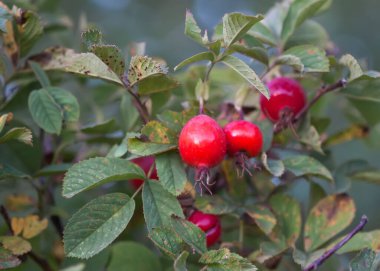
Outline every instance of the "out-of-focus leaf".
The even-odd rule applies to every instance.
[[[213,61],[214,59],[214,55],[210,52],[209,51],[205,52],[199,53],[188,58],[182,61],[176,66],[174,67],[174,71],[181,69],[181,68],[196,62],[208,60],[209,61]]]
[[[39,170],[36,174],[36,176],[51,176],[55,175],[64,174],[67,170],[73,166],[73,164],[67,163],[62,163],[60,164],[52,164],[44,167]]]
[[[292,67],[296,72],[303,73],[304,71],[304,65],[299,57],[295,56],[296,55],[284,54],[286,55],[282,55],[277,58],[274,63],[276,65],[287,65]]]
[[[186,251],[184,251],[175,259],[173,267],[174,267],[174,271],[186,271],[188,270],[186,266],[186,261],[189,255],[190,254]]]
[[[281,160],[277,160],[271,159],[268,158],[266,153],[263,153],[261,157],[261,160],[266,170],[268,170],[273,176],[278,177],[279,177],[284,173],[285,169],[284,165]]]
[[[65,254],[70,257],[74,257],[87,259],[98,253],[110,244],[127,226],[134,212],[136,202],[127,195],[120,193],[113,193],[104,195],[92,200],[84,206],[72,216],[65,228],[64,235],[64,244]]]
[[[209,213],[219,215],[225,214],[232,213],[235,211],[237,207],[233,204],[224,199],[220,196],[216,195],[210,196],[204,195],[201,197],[197,197],[195,203],[195,207],[205,213]]]
[[[138,93],[141,95],[151,95],[157,93],[161,96],[164,95],[160,92],[163,92],[177,88],[180,84],[174,79],[164,74],[154,74],[147,77],[143,80],[139,81],[138,89]]]
[[[0,242],[5,249],[10,251],[14,255],[19,256],[28,253],[32,248],[30,242],[20,237],[16,236],[0,236]]]
[[[378,169],[366,169],[368,170],[359,171],[355,173],[352,175],[351,176],[352,179],[365,181],[377,184],[380,184],[380,170]]]
[[[57,87],[48,87],[46,88],[45,88],[53,98],[55,102],[59,105],[63,113],[63,117],[64,121],[69,122],[75,122],[79,120],[80,113],[80,109],[79,104],[75,96],[68,91]]]
[[[326,48],[329,38],[328,34],[322,25],[317,22],[313,20],[307,20],[301,25],[287,41],[285,49],[287,49],[299,45],[308,44],[312,44],[320,48]]]
[[[320,201],[314,206],[309,215],[306,222],[304,232],[304,246],[306,251],[312,251],[316,249],[327,241],[350,225],[354,217],[356,209],[353,200],[346,194],[337,194],[328,196]]]
[[[124,159],[118,158],[107,158],[97,157],[79,162],[69,169],[65,176],[63,183],[63,196],[69,198],[81,192],[112,181],[117,181],[131,179],[145,179],[145,174],[140,167],[133,163]]]
[[[28,145],[32,145],[32,133],[28,128],[22,127],[16,127],[18,128],[13,128],[8,131],[2,136],[0,138],[0,144],[2,144],[10,140],[16,140]]]
[[[0,269],[8,269],[16,267],[20,265],[21,264],[21,260],[15,256],[9,251],[0,246]]]
[[[350,160],[337,167],[337,168],[334,173],[335,185],[335,192],[338,193],[342,193],[346,192],[350,189],[351,185],[351,178],[354,178],[355,174],[355,173],[370,169],[370,165],[367,161],[359,160]]]
[[[375,231],[365,232],[360,232],[358,233],[349,241],[341,248],[337,251],[337,254],[344,254],[350,252],[359,251],[365,248],[370,248],[378,253],[380,252],[380,230],[373,230]],[[341,238],[336,241],[337,242],[338,242],[343,238]],[[334,242],[331,246],[332,246],[336,243]]]
[[[256,123],[259,127],[263,135],[263,146],[262,151],[265,152],[270,149],[271,145],[272,145],[273,135],[273,126],[271,122],[267,119],[261,121]]]
[[[350,76],[348,80],[349,81],[351,81],[363,75],[363,72],[359,64],[355,58],[351,55],[349,54],[345,54],[347,55],[344,55],[340,58],[339,63],[347,67],[349,67],[348,68],[350,72]]]
[[[51,84],[49,79],[47,75],[43,70],[39,64],[33,61],[29,61],[28,63],[32,69],[35,75],[43,88],[46,88],[50,86]]]
[[[116,131],[116,121],[113,119],[109,119],[111,120],[107,120],[101,123],[93,124],[83,127],[82,126],[81,132],[85,133],[86,134],[103,134],[110,133]]]
[[[192,14],[189,10],[186,11],[185,30],[185,35],[192,39],[198,43],[202,45],[204,44],[202,39],[201,30],[199,27]]]
[[[146,136],[149,140],[149,142],[163,144],[176,144],[177,141],[176,134],[171,130],[167,127],[161,123],[157,121],[150,121],[142,128],[141,133]]]
[[[153,155],[163,153],[172,150],[176,149],[178,147],[174,144],[163,144],[147,142],[144,142],[136,138],[129,138],[128,141],[128,147],[130,152],[137,155],[144,156]]]
[[[376,252],[368,248],[364,248],[350,263],[350,271],[371,271],[374,265],[376,256]]]
[[[286,58],[283,56],[288,56],[288,55],[297,57],[304,66],[303,72],[329,72],[329,61],[327,57],[325,51],[313,45],[299,45],[286,50],[281,57]],[[288,62],[294,66],[296,65],[299,68],[301,68],[299,63],[296,63],[295,58],[288,57]]]
[[[177,133],[179,133],[182,129],[185,124],[193,117],[197,114],[197,112],[193,107],[192,109],[183,111],[181,112],[176,112],[167,110],[157,116],[160,121],[161,121],[168,127]]]
[[[258,22],[246,33],[251,36],[262,42],[271,46],[276,46],[277,41],[272,32],[264,23],[260,22]]]
[[[81,39],[83,47],[88,51],[90,51],[92,46],[95,45],[102,44],[103,35],[102,34],[99,29],[93,28],[91,28],[81,33]]]
[[[274,228],[277,222],[276,218],[272,212],[269,207],[262,204],[257,204],[247,208],[246,213],[254,220],[257,225],[266,235],[270,235],[270,234]]]
[[[369,128],[366,126],[358,124],[352,124],[351,126],[330,136],[323,144],[324,146],[329,147],[340,144],[342,144],[355,139],[361,139],[367,136],[369,132]]]
[[[265,49],[261,47],[248,47],[238,44],[234,44],[229,47],[229,51],[232,52],[236,52],[244,55],[259,61],[264,64],[267,65],[269,61],[269,58],[267,53]]]
[[[37,14],[29,10],[20,14],[21,18],[20,19],[22,23],[18,25],[19,38],[20,54],[21,57],[25,56],[30,50],[41,36],[43,32],[43,26],[41,21]]]

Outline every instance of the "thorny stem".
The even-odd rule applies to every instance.
[[[31,251],[26,254],[32,259],[40,266],[42,270],[47,271],[53,271],[53,269],[46,260],[42,258],[36,254],[32,251]],[[1,205],[0,210],[1,214],[5,221],[9,229],[13,236],[14,233],[12,228],[11,223],[10,217],[7,210],[6,209],[3,205]]]
[[[121,81],[122,81],[124,87],[127,91],[132,97],[132,101],[140,116],[144,123],[145,124],[149,122],[150,117],[146,107],[141,101],[139,97],[136,93],[135,94],[129,85],[128,85],[124,77],[123,77]]]
[[[345,86],[346,84],[346,79],[342,79],[337,82],[333,84],[328,86],[324,86],[318,90],[316,94],[312,100],[297,114],[289,120],[287,120],[287,123],[283,123],[284,121],[285,120],[281,119],[280,120],[275,126],[274,133],[278,133],[285,129],[291,125],[297,122],[305,113],[309,111],[312,106],[325,94]]]
[[[355,236],[358,232],[362,230],[368,221],[368,220],[367,216],[363,215],[361,218],[360,223],[348,234],[338,243],[332,248],[324,253],[324,254],[304,269],[304,271],[310,271],[315,270],[325,261],[331,256],[338,250],[342,247]]]

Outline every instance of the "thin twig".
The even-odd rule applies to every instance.
[[[14,234],[11,224],[11,220],[7,210],[6,209],[3,205],[1,205],[0,210],[2,216],[5,222],[6,223],[8,228],[12,235]]]
[[[310,271],[315,270],[325,261],[331,256],[338,250],[342,247],[355,236],[358,232],[362,230],[368,221],[368,219],[364,214],[361,219],[359,224],[347,235],[338,243],[332,248],[328,250],[320,257],[304,269],[304,271]]]
[[[135,93],[133,91],[126,81],[124,77],[121,80],[124,86],[127,91],[132,97],[132,101],[139,114],[141,118],[145,124],[149,122],[150,117],[146,107],[141,101],[138,95]]]

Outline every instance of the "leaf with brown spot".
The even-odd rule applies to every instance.
[[[277,222],[276,218],[272,212],[271,212],[270,208],[262,204],[256,204],[258,205],[254,205],[247,210],[246,213],[254,220],[257,225],[264,233],[268,235],[271,233]]]
[[[26,240],[20,237],[16,236],[1,236],[0,238],[0,242],[1,242],[4,248],[12,252],[12,254],[16,255],[17,256],[22,255],[29,252],[32,248],[30,243]]]
[[[149,141],[153,143],[168,144],[176,144],[177,142],[177,138],[175,133],[167,127],[165,126],[161,123],[157,121],[150,121],[145,125],[141,131],[144,135],[148,137]]]
[[[15,256],[9,251],[0,246],[0,270],[11,268],[15,267],[21,264],[21,260]]]
[[[39,217],[35,215],[30,215],[26,217],[25,216],[24,220],[23,237],[27,239],[34,238],[32,237],[36,236],[46,229],[48,225],[48,220],[45,218],[41,220],[39,220]]]
[[[347,194],[337,194],[328,196],[318,202],[312,209],[306,221],[304,232],[304,246],[306,251],[312,251],[316,249],[327,241],[350,225],[354,217],[356,209],[354,202]]]
[[[10,195],[6,197],[6,199],[5,204],[7,209],[11,211],[20,211],[28,207],[32,206],[34,202],[33,198],[28,195],[22,194],[13,194],[15,195]]]

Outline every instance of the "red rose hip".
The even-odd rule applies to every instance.
[[[272,122],[276,122],[280,120],[282,113],[290,113],[294,115],[298,114],[304,107],[306,103],[306,99],[304,91],[301,85],[296,81],[290,78],[283,77],[279,77],[270,81],[267,86],[270,92],[270,98],[269,100],[263,96],[260,97],[260,106],[262,111]]]
[[[206,233],[206,237],[207,247],[209,247],[219,241],[221,234],[221,226],[219,217],[215,215],[210,214],[206,214],[200,211],[195,210],[192,214],[188,219],[191,222],[197,226],[204,232]]]
[[[261,131],[258,126],[254,124],[244,120],[240,120],[236,121],[232,121],[224,127],[227,143],[227,149],[228,153],[232,156],[241,152],[245,152],[248,157],[254,157],[258,155],[261,151],[263,144],[263,137]]]
[[[223,130],[215,120],[208,116],[203,114],[194,117],[186,123],[182,130],[179,137],[179,150],[182,160],[187,164],[194,167],[209,169],[219,164],[223,159],[226,153],[226,138]]]
[[[141,167],[145,173],[146,174],[148,174],[151,167],[155,161],[154,157],[152,156],[148,156],[144,157],[139,157],[131,160],[131,161]],[[143,184],[144,180],[140,179],[132,179],[131,182],[132,185],[136,190]],[[156,168],[154,165],[154,168],[149,178],[152,179],[158,180],[158,177]]]

